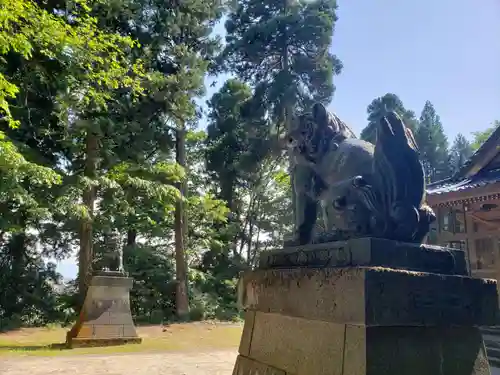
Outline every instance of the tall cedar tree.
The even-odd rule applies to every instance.
[[[293,109],[298,110],[308,107],[312,100],[326,103],[330,101],[334,91],[333,76],[340,73],[342,65],[338,58],[329,51],[337,18],[336,13],[337,5],[335,0],[323,0],[308,2],[302,2],[290,0],[279,1],[263,0],[244,0],[236,3],[230,11],[226,25],[226,47],[222,56],[223,67],[234,73],[243,81],[255,88],[255,95],[270,113],[278,125],[283,125]]]
[[[415,135],[415,138],[419,148],[424,169],[429,182],[435,182],[449,177],[451,173],[450,160],[448,152],[448,141],[439,117],[430,101],[426,101],[419,120],[419,125]]]
[[[327,104],[332,98],[334,91],[333,77],[341,72],[342,66],[340,61],[330,50],[335,25],[337,4],[335,0],[321,0],[306,2],[291,0],[274,1],[270,0],[244,0],[235,3],[230,11],[226,25],[226,47],[220,59],[222,68],[235,73],[241,80],[254,88],[254,105],[264,107],[278,133],[288,128],[293,111],[301,111],[309,107],[314,100]],[[296,193],[292,188],[292,207],[295,212]],[[294,173],[291,169],[292,181]]]
[[[235,189],[243,185],[255,171],[265,155],[265,145],[263,141],[267,138],[268,124],[263,118],[263,113],[259,116],[255,113],[242,116],[245,106],[251,101],[252,91],[249,86],[235,79],[229,79],[223,86],[211,99],[208,103],[209,109],[209,124],[207,128],[207,148],[206,152],[207,164],[207,169],[214,174],[213,178],[217,181],[220,188],[219,196],[226,201],[233,214],[238,215],[238,199],[235,195]]]
[[[458,134],[456,137],[452,146],[450,149],[450,167],[452,173],[456,173],[470,157],[472,155],[473,151],[471,144],[462,134]]]
[[[219,267],[225,259],[229,270],[234,270],[236,265],[254,266],[259,251],[269,246],[274,246],[289,228],[291,216],[289,206],[290,181],[284,167],[283,158],[269,156],[269,127],[263,107],[253,108],[252,91],[248,85],[236,79],[229,79],[208,103],[209,109],[209,124],[207,128],[206,153],[207,169],[216,188],[216,193],[227,202],[230,209],[229,225],[219,228],[220,240],[230,245],[218,250],[216,249],[206,254],[204,265],[208,268],[210,258],[218,257]],[[214,268],[213,273],[220,275],[222,270]]]
[[[107,163],[98,167],[104,171],[123,162],[135,165],[135,169],[154,170],[157,164],[171,162],[171,147],[175,142],[177,151],[176,161],[184,164],[186,125],[196,120],[197,112],[193,98],[204,94],[204,76],[218,45],[218,40],[211,36],[212,27],[221,15],[220,2],[215,0],[207,1],[193,0],[169,3],[157,0],[122,0],[120,4],[110,3],[96,10],[103,27],[129,35],[138,40],[141,46],[139,52],[130,54],[132,62],[140,56],[151,79],[147,88],[148,95],[140,99],[139,103],[133,102],[122,92],[116,92],[113,117],[105,116],[100,117],[100,141],[105,147],[102,160]],[[176,224],[177,310],[179,316],[185,317],[188,312],[187,277],[184,243],[186,227],[184,205],[177,199],[175,219]],[[134,246],[137,232],[136,212],[131,212],[126,219],[128,246]],[[178,189],[185,193],[185,182],[162,179],[165,183],[177,182]],[[161,182],[162,177],[150,172],[149,177],[155,183]],[[136,199],[136,191],[127,193],[129,200]],[[150,220],[156,222],[161,219],[155,214]],[[167,217],[162,217],[161,222],[169,221]],[[113,227],[117,224],[113,222],[107,228]]]
[[[232,242],[233,254],[237,255],[236,247],[238,241],[241,241],[244,231],[242,221],[244,198],[241,193],[244,188],[248,189],[257,178],[258,173],[267,154],[269,126],[265,120],[262,108],[258,112],[253,111],[243,116],[246,107],[252,105],[252,91],[248,85],[236,79],[229,79],[207,104],[209,108],[209,124],[207,128],[206,151],[207,169],[218,188],[218,196],[226,202],[232,213],[230,223],[236,226],[234,236],[228,240]]]

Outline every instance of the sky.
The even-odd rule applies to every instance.
[[[339,0],[338,18],[331,49],[343,63],[344,68],[341,74],[335,78],[336,92],[329,108],[352,127],[358,134],[366,124],[366,108],[373,99],[390,92],[399,95],[406,108],[415,111],[418,117],[426,100],[432,101],[451,143],[459,132],[469,137],[472,132],[486,129],[495,120],[500,120],[500,0],[479,0],[475,2],[463,0]],[[59,263],[58,270],[67,278],[75,278],[77,270],[74,258]],[[228,76],[224,75],[216,78],[216,87],[210,87],[211,79],[206,79],[207,89],[206,101],[220,87]],[[217,33],[223,34],[223,24],[216,28]]]

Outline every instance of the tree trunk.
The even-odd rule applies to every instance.
[[[92,275],[93,247],[93,238],[92,225],[96,195],[95,187],[89,186],[83,193],[83,203],[88,211],[88,218],[81,219],[79,238],[80,242],[79,257],[79,272],[78,276],[79,296],[80,303],[83,303]],[[89,130],[86,137],[86,157],[84,171],[84,176],[95,180],[97,172],[98,146],[98,135]]]
[[[187,268],[184,245],[185,239],[185,217],[183,204],[182,200],[178,200],[175,211],[175,246],[176,268],[176,314],[179,319],[186,319],[189,313],[189,303],[187,291]],[[176,131],[176,160],[178,164],[184,167],[186,166],[185,149],[185,129],[183,128]],[[184,197],[186,193],[186,184],[185,181],[178,184],[178,186],[182,197]]]
[[[296,203],[297,199],[297,195],[294,184],[295,176],[292,160],[292,156],[289,150],[288,152],[289,158],[289,171],[290,175],[292,199],[291,199],[294,224],[295,230],[298,230],[297,226],[298,224]],[[292,114],[292,104],[290,101],[290,97],[288,91],[289,87],[288,85],[285,89],[283,104],[283,123],[285,131],[290,131],[290,125]],[[290,68],[289,65],[288,36],[287,24],[285,21],[284,26],[283,34],[282,65],[282,69],[288,76]],[[288,0],[283,0],[283,14],[285,17],[288,13]]]
[[[10,287],[12,290],[11,298],[7,301],[5,303],[4,307],[8,316],[22,315],[24,304],[23,288],[26,287],[22,283],[24,275],[24,271],[27,264],[26,253],[26,241],[25,224],[22,223],[23,231],[13,235],[8,243],[7,249],[10,254],[12,271],[11,282],[12,283]]]

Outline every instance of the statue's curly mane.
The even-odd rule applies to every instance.
[[[320,158],[328,152],[332,144],[341,142],[347,138],[357,138],[353,131],[340,118],[330,111],[326,111],[326,117],[320,117],[314,114],[314,108],[313,111],[304,113],[298,116],[295,128],[289,133],[297,142],[299,150],[306,156],[307,155],[312,161]]]

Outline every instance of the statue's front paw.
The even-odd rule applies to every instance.
[[[310,239],[305,237],[308,237],[303,235],[302,234],[301,236],[299,232],[296,232],[291,238],[285,239],[284,242],[284,247],[290,247],[301,246],[306,245],[310,243]]]

